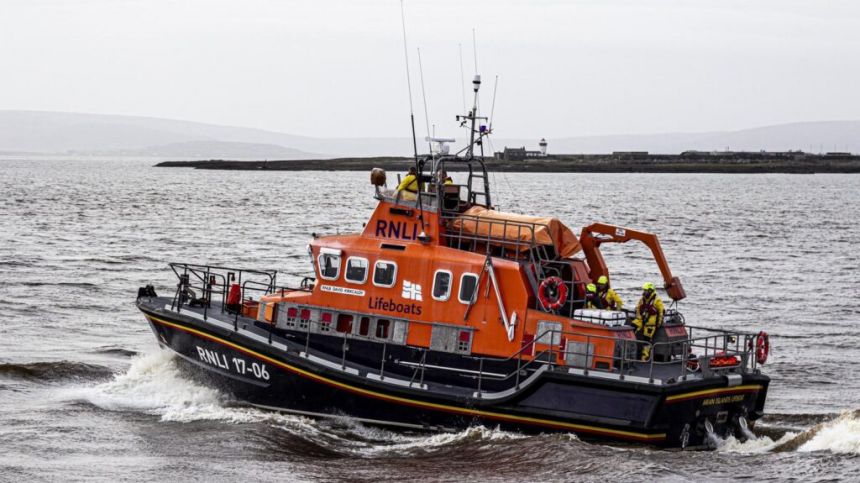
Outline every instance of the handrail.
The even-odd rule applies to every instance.
[[[261,270],[188,263],[170,262],[169,266],[179,280],[171,307],[180,312],[190,289],[200,290],[203,298],[197,299],[203,306],[203,315],[204,321],[208,319],[212,295],[220,295],[221,301],[221,312],[225,312],[227,308],[227,298],[230,284],[237,283],[240,287],[240,301],[245,301],[245,293],[249,290],[266,294],[274,292],[276,288],[277,278],[277,270]],[[234,320],[234,330],[238,330],[238,317],[240,310],[237,310]],[[266,281],[262,282],[248,277],[256,277]],[[242,276],[246,278],[243,283]]]
[[[632,376],[633,369],[654,383],[656,367],[677,365],[679,371],[673,380],[685,380],[692,371],[687,365],[695,360],[687,355],[694,350],[700,351],[695,358],[705,377],[721,369],[735,369],[745,373],[756,369],[754,340],[756,333],[684,325],[688,332],[683,340],[656,342],[623,338],[612,335],[591,334],[584,330],[562,330],[551,328],[544,330],[506,357],[470,356],[472,364],[466,367],[438,367],[426,364],[429,348],[420,348],[422,357],[415,363],[408,364],[412,369],[411,384],[417,377],[420,387],[424,385],[425,373],[440,370],[458,373],[464,377],[475,379],[479,397],[486,392],[485,379],[497,387],[499,383],[514,380],[510,389],[518,390],[524,377],[537,366],[582,368],[582,374],[588,376],[590,372],[615,373],[621,381]],[[322,321],[311,318],[296,328],[304,333],[304,351],[309,353],[313,335],[343,336],[339,365],[346,369],[349,340],[357,338],[350,333],[336,332],[330,322],[324,331]],[[401,345],[406,341],[385,341],[369,335],[368,340],[380,340],[384,346],[382,358],[379,362],[380,377],[386,372],[386,359],[389,344]],[[709,360],[715,356],[724,357],[734,356],[739,357],[738,363],[725,367],[709,367]],[[594,343],[598,341],[611,341],[615,348],[611,353],[596,353]],[[668,360],[657,360],[655,356],[660,347],[670,347]],[[516,367],[508,372],[499,372],[499,365],[503,366],[516,359]],[[644,347],[650,347],[650,357],[643,361],[639,356]],[[611,361],[607,368],[595,366],[596,358]],[[269,344],[273,343],[274,324],[267,324],[269,328]],[[584,349],[571,348],[569,342],[581,343],[584,339]],[[570,361],[570,355],[582,357],[581,362]],[[234,319],[234,329],[238,331],[238,313]],[[248,280],[244,285],[248,288],[255,282]],[[547,346],[538,351],[538,343]],[[664,370],[660,378],[668,378]],[[487,370],[487,363],[492,363],[490,371]],[[696,337],[693,332],[705,334]],[[410,324],[421,321],[405,321]],[[527,353],[530,359],[524,357]]]
[[[523,221],[490,219],[477,216],[464,214],[450,215],[442,215],[442,220],[449,222],[460,221],[459,228],[456,232],[446,231],[446,236],[452,238],[460,238],[473,241],[483,241],[504,246],[513,246],[518,250],[523,247],[531,249],[542,245],[537,242],[535,234],[539,227],[546,229],[552,239],[552,231],[548,224]],[[490,230],[486,235],[478,235],[462,232],[467,223],[474,223],[476,232],[482,223],[489,226]],[[518,231],[516,240],[507,236],[507,226],[516,227]],[[501,226],[504,231],[505,236],[495,236],[491,233],[493,226]],[[525,241],[522,237],[522,229],[527,230]]]

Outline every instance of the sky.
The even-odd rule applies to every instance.
[[[732,130],[789,122],[860,119],[860,2],[816,0],[640,0],[536,1],[404,0],[416,129],[424,135],[428,118],[438,135],[461,135],[453,116],[463,111],[460,52],[467,85],[476,71],[472,30],[477,44],[477,69],[483,77],[481,109],[486,116],[492,111],[496,136],[526,138]],[[229,0],[1,0],[0,19],[0,108],[150,116],[258,128],[317,137],[400,137],[409,135],[409,98],[407,89],[400,1],[394,0],[343,1]],[[420,47],[423,76],[423,97],[417,53]]]

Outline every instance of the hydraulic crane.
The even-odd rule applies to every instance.
[[[641,241],[650,249],[652,253],[664,280],[664,287],[669,297],[675,301],[683,299],[686,295],[679,278],[673,276],[656,235],[649,233],[602,223],[595,223],[583,228],[579,240],[588,263],[590,280],[596,280],[602,275],[609,275],[607,267],[599,247],[603,243],[623,243],[633,240]]]

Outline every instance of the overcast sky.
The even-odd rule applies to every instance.
[[[452,118],[463,109],[458,44],[462,44],[467,83],[474,72],[472,29],[477,31],[478,69],[485,79],[482,106],[489,111],[495,75],[500,76],[494,124],[499,137],[557,137],[579,135],[727,130],[787,122],[860,119],[860,1],[731,0],[455,1],[405,0],[417,128],[425,131],[416,50],[421,48],[430,118],[440,134],[460,135]],[[1,0],[0,23],[0,108],[140,115],[253,127],[313,136],[406,136],[409,130],[399,1],[179,0]]]

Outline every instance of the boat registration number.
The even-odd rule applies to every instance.
[[[229,371],[233,371],[241,375],[252,376],[258,379],[269,381],[270,376],[264,363],[253,362],[249,363],[243,358],[237,357],[233,357],[229,359],[226,355],[215,351],[195,346],[201,361],[213,366]]]

